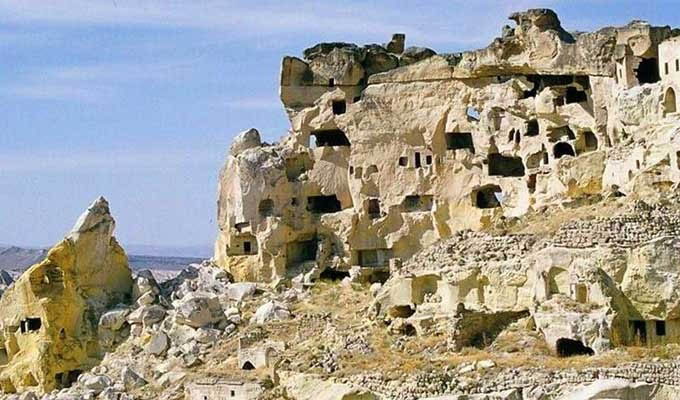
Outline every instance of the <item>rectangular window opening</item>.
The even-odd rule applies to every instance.
[[[655,322],[656,328],[656,335],[659,336],[665,336],[666,334],[666,322],[661,320],[659,320]]]
[[[40,330],[41,326],[41,319],[39,318],[27,318],[26,320],[22,321],[21,322],[21,332],[23,333],[34,332]]]
[[[368,212],[369,218],[373,219],[380,218],[381,214],[380,205],[379,199],[369,199],[368,204]]]
[[[343,99],[338,101],[334,101],[332,102],[332,106],[333,114],[337,115],[341,115],[345,113],[346,111],[346,103]]]
[[[314,131],[310,134],[316,138],[316,147],[333,146],[350,146],[350,141],[342,130],[336,129],[330,130],[322,130]]]
[[[329,196],[312,196],[308,197],[307,202],[307,209],[312,212],[321,214],[328,213],[332,213],[336,212],[341,211],[341,203],[334,194]]]
[[[452,150],[467,149],[474,155],[475,151],[472,135],[470,132],[452,132],[450,133],[446,133],[446,140],[447,150]]]

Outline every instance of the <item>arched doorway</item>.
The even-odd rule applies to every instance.
[[[572,156],[576,156],[573,147],[568,143],[564,142],[560,142],[555,145],[553,149],[553,154],[556,159],[560,159],[562,157],[566,155]]]
[[[664,115],[670,114],[671,113],[675,113],[677,110],[676,96],[675,92],[673,88],[668,88],[665,94],[664,99]]]

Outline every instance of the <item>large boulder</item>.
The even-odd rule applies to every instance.
[[[659,385],[642,382],[633,382],[623,379],[601,379],[589,384],[587,384],[559,398],[559,400],[647,400],[654,399]]]
[[[170,345],[169,337],[163,332],[157,332],[152,335],[145,349],[147,353],[157,356],[163,355],[168,349]]]
[[[191,293],[183,298],[174,302],[177,323],[187,325],[195,328],[199,328],[218,323],[226,319],[224,312],[217,296],[205,293]]]
[[[330,380],[325,380],[316,375],[298,374],[285,382],[286,392],[294,398],[300,400],[377,400],[379,397],[367,390],[347,384],[337,383]]]
[[[264,304],[257,309],[252,319],[252,323],[258,324],[262,324],[273,321],[282,321],[290,319],[293,317],[292,314],[286,305],[283,303],[272,300]]]
[[[227,292],[229,299],[239,301],[243,300],[254,295],[258,286],[254,283],[248,282],[232,283],[227,288]]]

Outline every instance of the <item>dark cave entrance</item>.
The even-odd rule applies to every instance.
[[[571,156],[575,156],[575,153],[573,147],[568,143],[564,142],[560,142],[555,145],[553,149],[553,154],[555,159],[559,159],[564,156],[567,155]]]
[[[559,357],[568,357],[582,355],[587,355],[589,356],[594,355],[594,350],[586,346],[580,341],[566,338],[562,338],[557,340],[556,346],[557,352]]]
[[[637,69],[635,70],[637,81],[638,79],[639,84],[655,83],[659,81],[660,79],[658,63],[656,58],[643,58],[640,62]]]

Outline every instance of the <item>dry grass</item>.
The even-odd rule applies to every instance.
[[[392,335],[382,320],[371,321],[367,319],[367,308],[372,300],[366,285],[344,285],[338,282],[324,281],[317,284],[309,290],[308,296],[292,305],[292,311],[296,316],[295,320],[271,323],[257,328],[265,331],[268,338],[287,342],[290,346],[279,358],[287,361],[281,368],[341,377],[380,371],[386,379],[397,379],[409,374],[433,371],[441,371],[446,367],[483,360],[493,360],[499,368],[525,368],[532,367],[552,370],[618,366],[624,363],[652,359],[674,359],[680,356],[680,346],[634,347],[620,349],[592,357],[583,356],[560,358],[551,353],[540,335],[520,323],[513,324],[496,339],[492,345],[484,349],[465,348],[458,352],[447,351],[445,335],[434,334],[420,337]],[[329,374],[310,365],[342,336],[349,337],[364,336],[372,351],[340,352],[339,369]],[[215,373],[227,374],[236,370],[236,342],[230,341],[215,349],[213,361],[208,361],[204,367]],[[247,326],[246,331],[255,328]]]
[[[555,233],[561,225],[575,219],[590,219],[602,216],[611,216],[618,213],[629,204],[630,199],[622,198],[609,198],[611,199],[593,200],[593,204],[587,204],[576,207],[563,207],[565,208],[552,207],[530,213],[508,225],[507,229],[509,233],[514,233],[535,234],[540,236],[551,235]]]

